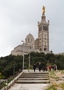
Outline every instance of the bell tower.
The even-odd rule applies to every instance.
[[[46,21],[45,10],[45,7],[43,5],[42,12],[41,20],[42,21],[38,22],[38,33],[39,45],[39,50],[45,52],[49,51],[49,19],[47,23]]]

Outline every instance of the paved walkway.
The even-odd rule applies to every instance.
[[[45,88],[49,85],[47,84],[14,84],[13,87],[12,87],[8,90],[45,90]]]

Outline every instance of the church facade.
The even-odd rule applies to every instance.
[[[38,22],[38,38],[36,39],[35,40],[32,34],[28,34],[25,39],[25,43],[24,40],[22,45],[19,45],[12,50],[11,53],[13,55],[20,55],[27,54],[31,52],[40,52],[49,53],[49,21],[50,20],[46,21],[45,11],[45,7],[43,6],[42,10],[43,10],[41,18],[41,20],[42,21]]]

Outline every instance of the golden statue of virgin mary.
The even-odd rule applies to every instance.
[[[43,5],[42,9],[42,13],[44,16],[45,12],[45,7]]]

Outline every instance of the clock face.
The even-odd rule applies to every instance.
[[[43,26],[43,30],[48,30],[48,26]]]

